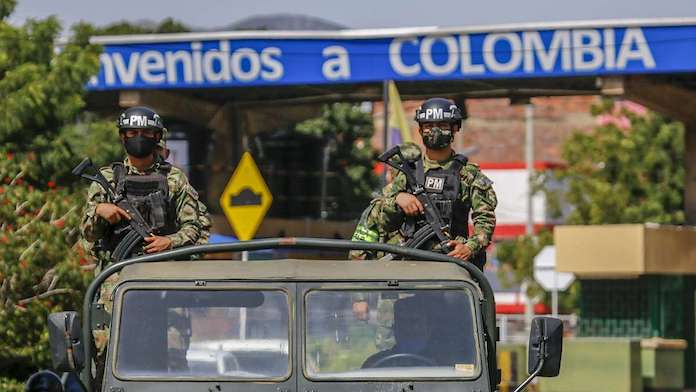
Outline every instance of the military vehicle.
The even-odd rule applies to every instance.
[[[493,292],[482,272],[470,263],[432,252],[386,244],[303,238],[282,238],[196,246],[133,258],[109,266],[95,278],[86,292],[81,325],[77,312],[62,312],[49,315],[49,328],[54,370],[35,373],[27,383],[27,391],[94,391],[97,384],[104,392],[168,391],[252,391],[256,392],[387,391],[405,392],[418,391],[496,391],[501,378],[496,359],[497,333]],[[184,260],[195,254],[247,251],[278,248],[344,251],[355,249],[394,254],[392,261],[369,261],[283,259],[246,262],[211,259],[194,261]],[[536,376],[557,376],[560,366],[563,327],[558,319],[539,317],[533,321],[528,350],[530,376],[517,390],[521,390]],[[107,329],[110,335],[103,377],[95,379],[93,331]],[[113,310],[110,315],[97,299],[100,285],[118,271],[119,277],[113,293]],[[370,307],[365,314],[355,313],[353,303],[366,300]]]

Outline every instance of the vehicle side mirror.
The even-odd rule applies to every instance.
[[[82,339],[80,319],[77,313],[73,311],[53,313],[48,316],[48,324],[49,340],[52,356],[54,370],[60,373],[65,372],[78,372],[82,370],[84,366],[84,348]]]
[[[56,373],[46,370],[42,370],[30,376],[25,385],[25,392],[65,392],[60,377]]]
[[[563,337],[563,324],[559,319],[548,317],[537,317],[533,319],[530,334],[528,350],[528,373],[544,377],[555,377],[559,375],[561,361]]]
[[[559,376],[562,350],[563,328],[563,324],[559,319],[548,317],[537,317],[532,320],[528,349],[528,369],[529,377],[516,388],[515,392],[522,392],[526,387],[536,376],[549,377]]]

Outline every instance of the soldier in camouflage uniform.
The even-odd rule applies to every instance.
[[[160,117],[151,109],[144,107],[135,107],[123,111],[118,120],[119,134],[127,153],[125,160],[99,170],[117,192],[123,194],[136,205],[143,216],[154,229],[151,237],[145,238],[144,253],[154,253],[178,247],[200,243],[207,240],[210,221],[204,208],[198,199],[197,193],[181,170],[168,164],[156,151],[156,147],[163,137],[165,130]],[[98,273],[111,261],[110,256],[119,240],[116,229],[130,218],[129,214],[110,201],[105,191],[97,183],[92,183],[88,191],[87,203],[81,224],[82,237],[88,242],[97,258],[98,268],[94,271]],[[179,309],[169,312],[169,332],[170,366],[179,368],[186,367],[185,352],[188,346],[190,334],[190,322],[185,310]],[[109,329],[95,332],[95,344],[97,348],[96,381],[102,377]],[[100,302],[104,304],[107,311],[111,313],[113,287],[118,279],[118,274],[113,274],[100,288]],[[94,246],[98,241],[107,245]]]
[[[380,222],[380,217],[382,209],[383,197],[375,197],[361,215],[351,239],[352,241],[379,242],[398,244],[399,240],[398,231],[389,232],[385,232]],[[407,142],[400,146],[401,154],[406,159],[415,159],[421,155],[420,148],[414,143]],[[360,260],[378,258],[382,256],[381,254],[373,254],[369,252],[354,250],[349,253],[351,259]],[[393,169],[389,167],[390,173],[392,177],[396,174]]]
[[[376,242],[388,242],[390,238],[395,238],[393,233],[380,232],[379,219],[381,208],[382,198],[378,197],[372,200],[368,206],[363,212],[351,239],[353,241]],[[379,319],[376,332],[375,345],[380,350],[387,349],[394,345],[393,334],[391,328],[391,320],[383,320]],[[353,312],[356,318],[362,320],[367,320],[369,308],[367,295],[363,293],[357,293],[352,296],[353,305]],[[351,259],[356,260],[374,259],[382,257],[382,253],[376,253],[360,250],[351,250],[349,255]],[[382,315],[384,306],[393,306],[393,301],[380,298],[378,300],[378,315]]]
[[[392,244],[400,244],[401,238],[397,230],[390,232],[385,232],[380,220],[384,198],[380,196],[373,199],[362,214],[351,240],[355,241],[376,242],[382,242]],[[392,315],[395,298],[377,298],[377,324],[375,345],[380,350],[390,349],[395,342],[392,330]],[[358,319],[367,320],[369,308],[367,298],[361,295],[354,295],[353,300],[353,312]],[[408,142],[399,146],[402,155],[406,160],[416,159],[421,156],[421,149],[414,143]],[[364,251],[352,250],[349,257],[354,260],[377,259],[383,256],[382,252],[375,254]],[[397,175],[396,170],[389,167],[391,179]],[[398,156],[393,159],[399,160]]]
[[[490,180],[480,170],[478,165],[469,162],[465,157],[455,154],[451,145],[454,135],[460,128],[464,116],[459,108],[448,99],[433,98],[424,102],[415,113],[426,150],[426,155],[420,158],[420,150],[405,154],[403,145],[401,151],[406,159],[422,158],[423,178],[424,184],[444,220],[450,224],[450,233],[454,239],[448,243],[452,249],[448,255],[470,261],[482,269],[485,262],[485,250],[491,240],[495,225],[495,210],[497,199]],[[407,192],[405,174],[399,173],[383,190],[382,195],[375,204],[368,207],[369,211],[361,220],[352,239],[368,241],[374,237],[383,242],[383,238],[372,233],[390,233],[390,242],[404,243],[419,228],[406,225],[410,219],[412,224],[424,211],[423,207],[415,196]],[[394,299],[380,298],[377,305],[377,316],[376,346],[381,350],[389,348],[394,344],[392,329]],[[368,312],[367,300],[359,299],[352,304],[355,316],[366,320]],[[467,231],[470,210],[474,228],[471,236]],[[409,146],[407,152],[413,148]]]
[[[453,239],[448,243],[452,249],[447,255],[472,262],[482,269],[485,262],[485,249],[490,244],[495,227],[496,220],[494,211],[497,204],[497,199],[490,180],[480,171],[479,165],[469,162],[466,157],[455,154],[451,145],[455,133],[460,129],[463,117],[461,109],[449,100],[441,98],[432,98],[425,101],[416,111],[416,117],[426,151],[422,159],[424,187],[444,220],[450,224],[450,233]],[[408,229],[407,222],[423,215],[424,209],[419,200],[407,191],[405,174],[399,173],[392,182],[384,188],[379,220],[381,229],[388,232],[397,230],[404,240],[419,227]],[[473,232],[469,234],[469,214],[473,223]]]

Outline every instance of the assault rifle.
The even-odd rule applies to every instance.
[[[137,243],[139,243],[145,238],[152,236],[152,229],[137,209],[122,195],[117,194],[107,180],[93,164],[90,158],[84,158],[83,161],[72,170],[72,174],[99,184],[106,193],[111,202],[127,212],[131,218],[128,222],[132,230],[125,236],[114,250],[112,254],[113,261],[119,261],[130,255],[131,252]],[[85,173],[89,168],[97,174],[91,175]]]
[[[449,230],[449,226],[444,223],[439,211],[435,206],[425,190],[424,185],[418,182],[416,176],[416,168],[414,164],[414,160],[406,160],[402,154],[399,146],[395,146],[378,156],[377,160],[386,164],[404,174],[406,178],[407,190],[419,200],[424,209],[424,216],[427,223],[426,231],[420,230],[414,234],[412,238],[406,242],[406,246],[419,247],[434,235],[438,240],[443,253],[449,253],[452,249],[447,243],[452,239]],[[392,160],[396,155],[400,158],[397,163]]]

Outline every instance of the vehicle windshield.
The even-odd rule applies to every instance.
[[[306,324],[305,371],[310,379],[417,378],[470,378],[478,376],[479,366],[477,338],[471,291],[467,289],[426,290],[422,289],[406,290],[315,290],[306,295]]]
[[[289,374],[289,307],[286,293],[278,290],[160,290],[130,289],[124,292],[116,353],[116,373],[121,378],[169,378],[173,377],[255,379],[284,378]]]

